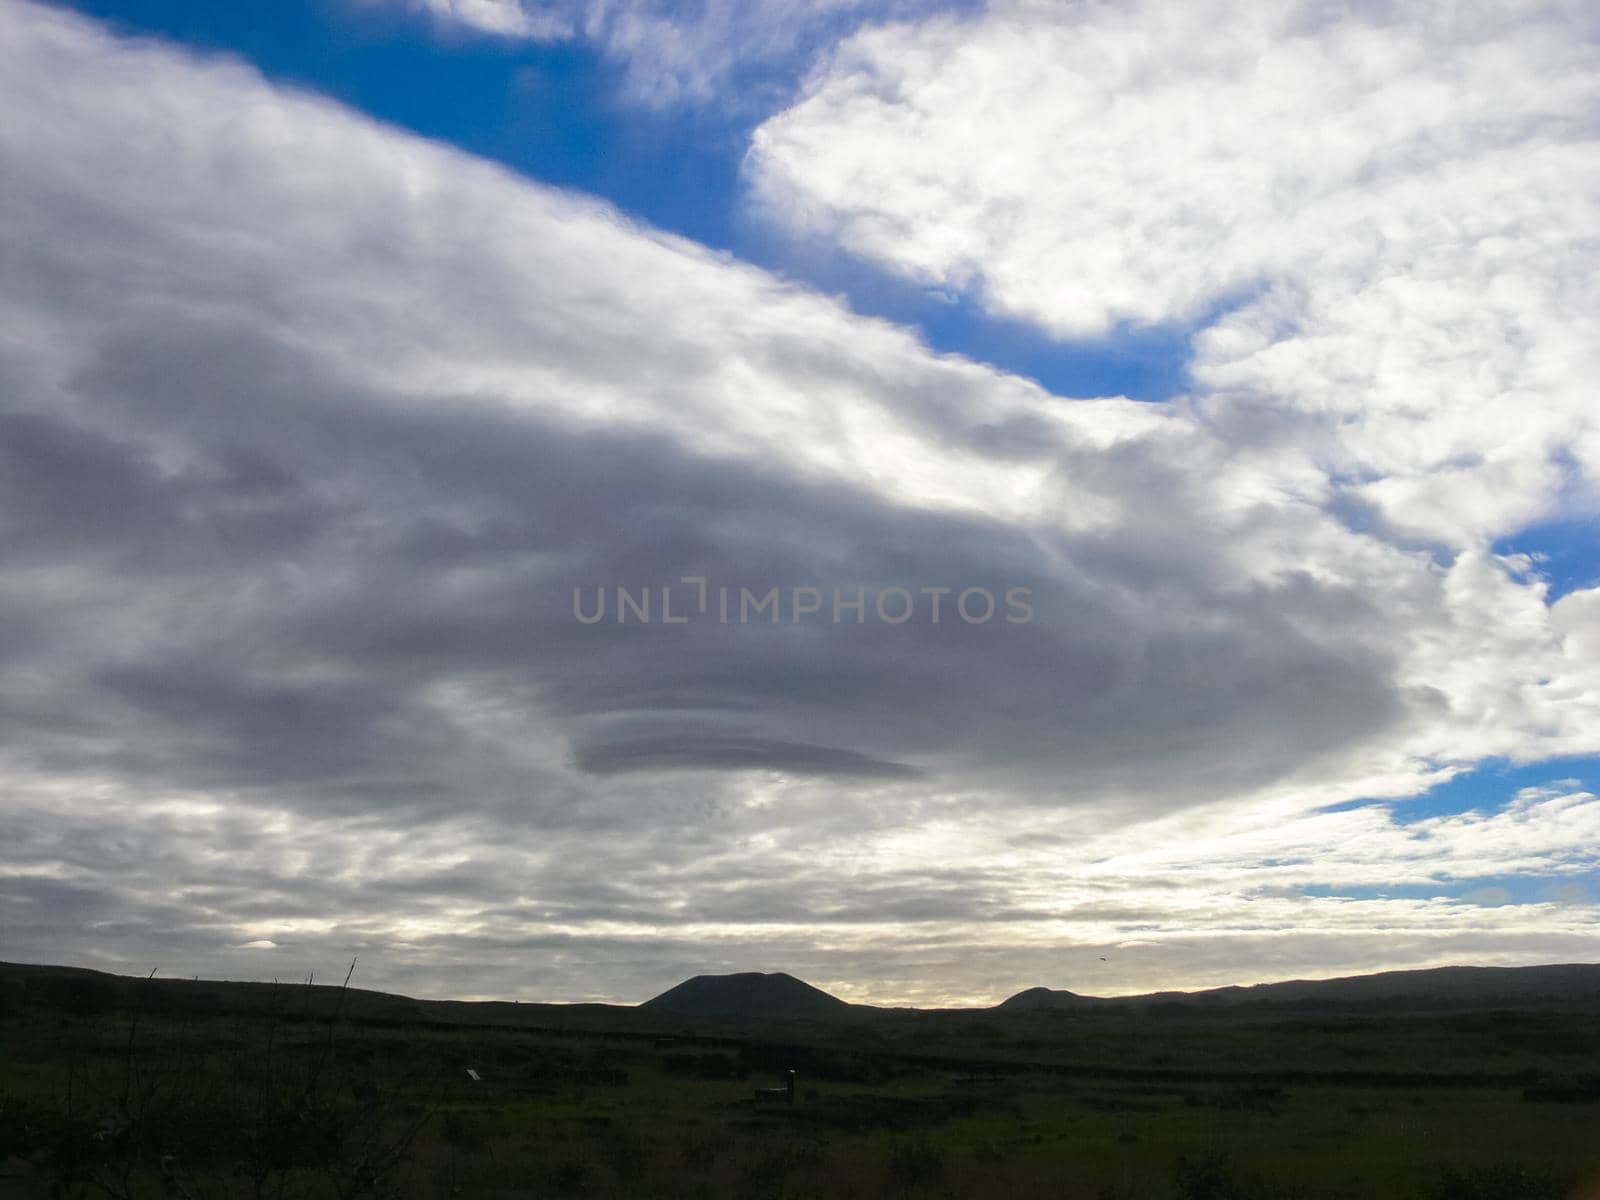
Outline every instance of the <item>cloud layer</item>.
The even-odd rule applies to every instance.
[[[0,717],[6,856],[0,898],[15,955],[226,974],[288,974],[359,949],[380,985],[428,992],[638,999],[694,970],[770,966],[879,1000],[976,998],[1039,982],[1114,989],[1438,960],[1570,957],[1594,905],[1578,894],[1488,912],[1459,898],[1315,898],[1304,890],[1413,879],[1421,886],[1519,873],[1583,884],[1595,799],[1576,787],[1434,829],[1397,825],[1382,806],[1325,814],[1333,802],[1406,794],[1482,758],[1598,753],[1600,592],[1579,589],[1551,607],[1529,561],[1491,554],[1469,511],[1447,555],[1395,533],[1401,519],[1362,523],[1298,393],[1253,404],[1232,384],[1169,405],[1061,397],[742,264],[310,96],[276,89],[241,64],[125,40],[52,9],[3,0],[0,95],[31,118],[0,127]],[[794,621],[578,622],[572,590],[685,588],[684,577],[764,593],[1031,589],[1033,621]],[[824,73],[814,94],[757,143],[766,164],[833,86]],[[899,39],[949,38],[940,22],[860,38],[833,68]],[[1128,967],[1100,984],[1062,976],[1126,943]],[[1331,843],[1347,848],[1289,871],[1265,865]],[[1201,872],[1181,848],[1226,848]]]

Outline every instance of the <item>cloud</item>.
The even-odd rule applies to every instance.
[[[565,40],[576,32],[569,14],[554,6],[524,5],[517,0],[406,0],[407,6],[425,11],[443,22],[460,25],[482,33],[501,37],[540,40]]]
[[[1595,837],[1600,831],[1600,801],[1590,792],[1552,788],[1526,788],[1500,809],[1437,816],[1405,823],[1396,821],[1385,806],[1372,805],[1315,814],[1286,823],[1238,822],[1231,831],[1215,822],[1200,835],[1182,839],[1170,828],[1101,839],[1093,849],[1102,852],[1091,872],[1147,881],[1180,879],[1206,889],[1220,888],[1245,873],[1262,889],[1322,887],[1338,892],[1375,888],[1388,890],[1521,875],[1557,877],[1596,871],[1600,866]]]
[[[992,312],[1030,322],[1063,339],[1095,338],[1122,326],[1169,324],[1193,331],[1196,417],[1244,452],[1269,454],[1284,472],[1313,471],[1351,519],[1454,548],[1484,544],[1562,509],[1595,513],[1599,434],[1589,396],[1600,340],[1592,226],[1600,163],[1595,141],[1600,53],[1593,18],[1573,4],[1509,2],[1476,5],[1302,4],[1260,7],[1164,2],[1063,6],[1008,0],[971,19],[957,16],[860,31],[813,75],[801,100],[757,129],[747,165],[755,204],[784,228],[841,245],[933,289],[963,289]]]
[[[623,69],[623,96],[632,102],[660,109],[717,107],[740,115],[769,112],[787,98],[815,55],[841,36],[866,23],[906,19],[936,11],[971,7],[970,0],[810,0],[802,5],[779,0],[709,0],[687,5],[667,0],[355,0],[368,5],[397,5],[427,13],[447,30],[534,41],[577,41],[589,44]]]
[[[311,96],[272,87],[241,63],[128,40],[55,9],[4,0],[0,93],[31,116],[0,126],[0,668],[2,915],[18,956],[227,974],[244,945],[271,941],[277,972],[363,955],[371,986],[553,998],[643,997],[696,968],[779,966],[846,990],[876,974],[884,997],[968,997],[1033,981],[1062,947],[1159,942],[1111,985],[1218,979],[1270,941],[1279,960],[1384,965],[1370,921],[1406,930],[1387,955],[1564,955],[1586,905],[1472,907],[1393,900],[1363,923],[1357,901],[1244,898],[1272,845],[1249,846],[1202,888],[1161,886],[1175,866],[1087,870],[1159,833],[1161,844],[1207,844],[1254,820],[1315,842],[1354,831],[1316,816],[1333,801],[1406,794],[1491,754],[1523,759],[1596,751],[1593,590],[1548,605],[1527,561],[1474,548],[1450,560],[1346,520],[1320,470],[1198,407],[1059,397],[788,282]],[[1033,622],[579,623],[573,589],[681,587],[684,576],[751,590],[1032,589]],[[1567,874],[1543,849],[1492,861],[1463,834],[1454,844],[1484,870]],[[1571,832],[1566,808],[1528,809],[1529,847]],[[1377,815],[1373,859],[1403,852]]]

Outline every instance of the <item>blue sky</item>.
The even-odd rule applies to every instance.
[[[1479,809],[1499,808],[1511,796],[1528,788],[1546,787],[1561,781],[1573,780],[1585,788],[1595,788],[1597,761],[1593,756],[1545,761],[1534,764],[1513,765],[1502,760],[1492,760],[1395,806],[1396,817],[1406,822]]]
[[[1357,6],[1279,15],[1151,0],[1079,9],[869,0],[837,6],[558,0],[293,0],[270,4],[6,0],[5,99],[38,114],[4,131],[7,341],[0,625],[4,709],[27,738],[4,742],[7,926],[38,929],[32,954],[121,968],[157,955],[191,973],[273,976],[360,952],[381,986],[546,999],[638,999],[698,970],[787,969],[855,999],[965,1004],[1093,970],[1096,987],[1125,991],[1259,980],[1263,962],[1309,975],[1458,961],[1545,962],[1582,956],[1600,912],[1600,540],[1590,197],[1596,32],[1564,7],[1504,1],[1454,23],[1431,11],[1375,26]],[[687,588],[686,583],[863,596],[863,621],[585,625],[571,616],[576,590]],[[1033,601],[1028,623],[934,620],[927,595],[1020,587]],[[872,607],[898,589],[916,606],[902,625]],[[1491,104],[1507,62],[1537,82]]]
[[[1556,600],[1574,590],[1592,588],[1600,579],[1600,530],[1592,519],[1582,517],[1558,519],[1530,526],[1503,540],[1496,548],[1500,553],[1529,555],[1533,560],[1532,572],[1548,582],[1550,600]]]
[[[443,41],[432,36],[427,18],[411,11],[313,0],[288,0],[280,4],[199,5],[175,0],[75,4],[78,10],[137,31],[242,56],[271,78],[293,86],[311,88],[423,136],[444,140],[547,183],[600,195],[648,221],[717,248],[734,250],[736,233],[732,210],[744,130],[709,116],[686,122],[619,102],[620,71],[587,46],[509,41],[466,29]]]

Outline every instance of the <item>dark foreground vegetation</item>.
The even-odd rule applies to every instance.
[[[645,1007],[439,1004],[334,987],[136,981],[59,969],[0,967],[0,1197],[985,1197],[1105,1200],[1277,1200],[1366,1197],[1411,1200],[1600,1200],[1600,1005],[1584,996],[1526,997],[1517,1006],[1340,1004],[1317,1001],[1222,1007],[1171,1003],[931,1012],[842,1009],[826,1018],[700,1017]],[[781,1088],[787,1071],[798,1072],[793,1102],[755,1090]]]

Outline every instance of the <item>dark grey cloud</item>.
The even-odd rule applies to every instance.
[[[1123,524],[1104,537],[1043,535],[978,516],[910,508],[856,487],[789,474],[781,465],[710,460],[662,433],[575,431],[526,413],[505,414],[448,398],[397,412],[391,397],[325,380],[292,344],[172,318],[101,347],[70,385],[79,419],[127,429],[181,457],[183,469],[162,474],[132,440],[30,415],[14,418],[45,453],[28,460],[68,502],[31,508],[26,537],[63,555],[87,537],[117,552],[74,603],[112,603],[151,614],[148,636],[98,648],[73,638],[73,657],[108,656],[88,671],[78,710],[127,735],[114,760],[190,786],[319,786],[323,803],[346,804],[346,788],[436,789],[457,804],[454,776],[480,787],[494,754],[427,706],[425,694],[447,681],[494,688],[524,715],[572,740],[577,764],[591,773],[671,767],[893,777],[968,770],[1074,779],[1098,793],[1136,764],[1145,786],[1210,794],[1255,784],[1383,723],[1398,705],[1383,659],[1307,639],[1294,620],[1340,603],[1299,576],[1248,595],[1220,592],[1195,530],[1167,532],[1194,488],[1151,452],[1082,457],[1081,487],[1136,487]],[[944,621],[884,622],[791,624],[581,625],[573,619],[572,589],[678,587],[686,574],[758,593],[812,586],[825,595],[886,587],[1029,587],[1036,618],[1030,625],[965,624],[946,596]],[[1249,758],[1213,757],[1218,738],[1253,746]],[[471,753],[481,766],[462,777],[437,765]],[[160,625],[164,609],[200,618],[170,633]],[[1067,569],[1044,567],[1041,549]],[[1157,527],[1138,539],[1136,519]]]

